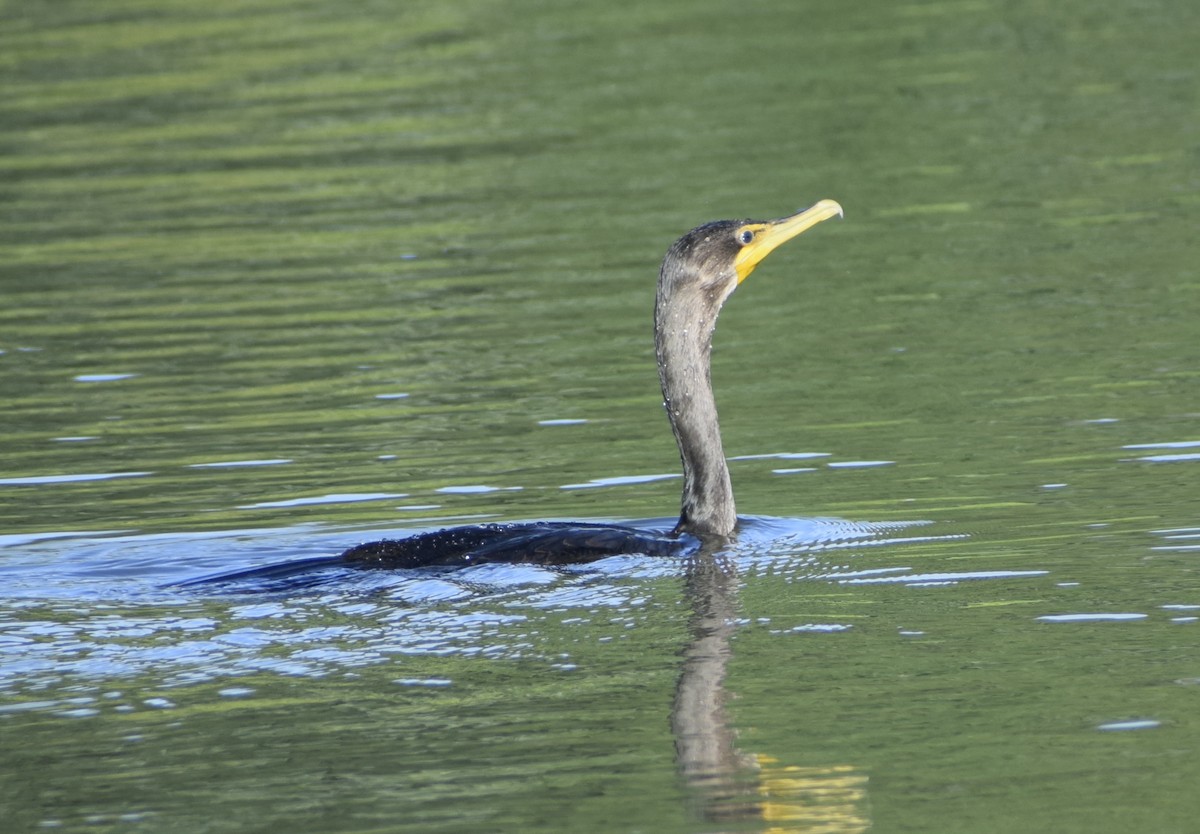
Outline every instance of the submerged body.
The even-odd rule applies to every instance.
[[[474,564],[505,562],[526,562],[549,566],[585,563],[616,555],[635,553],[653,556],[678,556],[695,547],[697,541],[690,537],[644,531],[624,526],[575,522],[534,522],[530,523],[502,523],[450,528],[395,540],[386,539],[358,545],[342,553],[338,559],[344,563],[364,568],[458,567]]]
[[[732,488],[722,446],[710,372],[711,345],[718,313],[728,297],[770,251],[821,221],[843,214],[838,203],[826,199],[795,215],[775,221],[716,221],[693,229],[670,246],[660,269],[654,316],[655,347],[664,404],[679,449],[684,479],[680,517],[673,530],[657,533],[619,525],[560,522],[478,525],[445,529],[401,539],[370,542],[353,547],[337,556],[262,568],[214,577],[210,581],[284,575],[332,564],[361,568],[401,569],[427,567],[458,567],[491,562],[522,562],[549,565],[579,564],[619,554],[636,553],[657,556],[679,556],[694,550],[698,543],[718,543],[735,533],[737,519]]]
[[[616,555],[640,554],[658,557],[685,557],[697,551],[702,543],[696,537],[610,524],[575,522],[532,522],[528,523],[495,523],[448,528],[399,539],[386,539],[359,544],[336,556],[322,556],[262,566],[185,581],[182,585],[207,584],[251,580],[273,582],[328,568],[381,569],[453,569],[487,563],[523,563],[553,566],[585,564]]]

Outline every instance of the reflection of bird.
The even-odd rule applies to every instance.
[[[688,548],[686,534],[704,540],[730,536],[736,527],[735,504],[722,446],[710,376],[711,341],[719,311],[730,294],[773,249],[817,223],[843,213],[838,203],[826,199],[795,215],[774,222],[718,221],[695,228],[670,246],[661,267],[655,309],[655,345],[665,408],[679,447],[684,477],[681,515],[674,530],[665,536],[622,526],[567,523],[494,524],[443,530],[398,540],[386,540],[359,545],[342,554],[341,560],[365,567],[411,567],[429,565],[455,565],[487,562],[578,563],[623,553],[668,554]]]
[[[782,243],[843,211],[835,201],[824,200],[804,211],[776,221],[718,221],[695,228],[671,245],[661,266],[655,310],[655,345],[665,408],[680,450],[684,480],[681,516],[671,533],[660,533],[617,525],[561,522],[490,524],[446,529],[395,540],[382,540],[355,546],[340,555],[254,569],[213,579],[286,576],[323,565],[339,564],[367,568],[408,568],[432,566],[461,566],[490,562],[522,562],[549,565],[581,563],[619,554],[671,555],[693,550],[698,541],[718,541],[733,534],[737,520],[728,469],[723,452],[710,376],[711,342],[718,314],[727,298],[765,256]]]

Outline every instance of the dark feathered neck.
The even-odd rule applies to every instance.
[[[655,308],[655,330],[656,352],[665,408],[680,451],[684,480],[680,521],[675,531],[702,536],[730,536],[736,524],[736,514],[730,478],[722,446],[710,372],[711,342],[721,304],[736,285],[735,279],[704,286],[700,275],[686,275],[687,262],[674,257],[672,251],[663,262]]]

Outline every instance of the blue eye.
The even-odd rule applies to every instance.
[[[746,245],[752,242],[754,238],[754,232],[748,229],[740,232],[738,238],[741,244]]]

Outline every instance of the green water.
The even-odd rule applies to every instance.
[[[0,816],[13,831],[407,831],[1190,832],[1196,827],[1200,699],[1199,339],[1196,8],[1172,2],[685,3],[174,2],[0,3]],[[660,407],[649,328],[656,265],[675,236],[711,218],[781,216],[825,197],[847,211],[773,254],[728,304],[715,340],[714,379],[740,512],[754,516],[732,558],[737,578],[632,558],[564,574],[513,566],[442,577],[374,576],[289,597],[184,593],[160,585],[208,572],[332,552],[365,538],[464,519],[661,518],[676,512],[679,484],[677,455]]]

